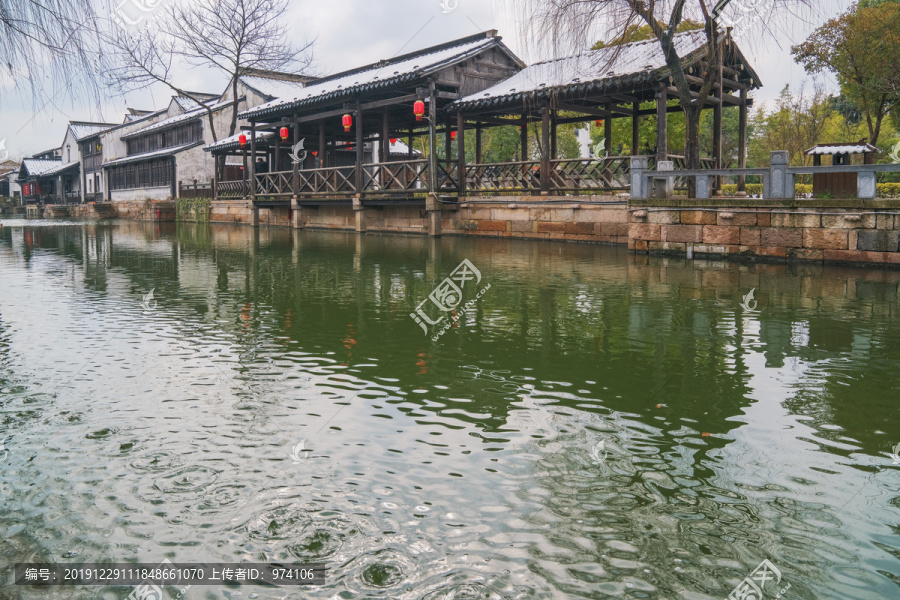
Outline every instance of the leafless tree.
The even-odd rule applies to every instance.
[[[813,0],[734,0],[729,4],[720,0],[515,0],[514,5],[517,12],[525,11],[523,37],[540,50],[551,49],[556,55],[582,53],[601,37],[607,40],[623,39],[630,27],[637,25],[649,28],[651,39],[655,39],[665,58],[667,72],[685,114],[686,126],[686,142],[685,153],[688,168],[700,169],[700,137],[699,133],[701,110],[713,92],[717,69],[706,68],[692,74],[686,72],[685,56],[678,55],[674,38],[679,26],[688,19],[702,24],[707,41],[703,63],[710,66],[717,63],[724,39],[723,26],[728,24],[729,18],[758,20],[762,29],[773,30],[773,15],[784,14],[796,15],[811,11],[814,4]],[[691,83],[699,75],[702,79],[696,93],[692,91]],[[606,72],[608,65],[597,65],[597,72]],[[605,59],[612,65],[616,57],[614,52]]]
[[[287,39],[289,21],[286,16],[289,0],[192,0],[172,3],[148,26],[136,33],[123,30],[114,35],[110,44],[115,50],[115,66],[108,71],[109,81],[123,91],[142,88],[155,83],[162,83],[178,94],[202,103],[203,97],[174,84],[180,59],[192,66],[212,68],[228,76],[234,102],[228,135],[233,135],[237,127],[238,103],[238,79],[252,69],[307,72],[313,63],[312,42],[305,41],[296,46]],[[210,103],[205,103],[214,140],[216,136]]]
[[[0,83],[8,77],[17,87],[29,89],[35,102],[46,95],[47,103],[67,91],[71,97],[79,93],[89,92],[98,99],[98,74],[103,70],[101,44],[105,20],[98,15],[92,0],[1,0],[0,5],[0,73]]]

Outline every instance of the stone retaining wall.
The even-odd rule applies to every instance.
[[[628,249],[640,252],[681,254],[720,255],[745,258],[864,263],[900,264],[900,204],[890,200],[870,201],[771,201],[723,200],[716,206],[701,206],[697,200],[671,200],[630,205]],[[826,206],[809,206],[814,203]]]

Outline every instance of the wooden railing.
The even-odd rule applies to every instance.
[[[178,182],[178,198],[213,198],[213,182],[199,183],[195,180],[191,183],[185,183],[181,181]]]
[[[217,198],[239,198],[251,195],[286,200],[295,194],[300,198],[341,197],[356,194],[371,197],[421,195],[431,188],[431,162],[425,158],[366,164],[360,173],[361,185],[357,190],[357,171],[355,165],[298,170],[295,189],[294,171],[257,174],[255,190],[248,189],[248,183],[243,181],[218,182]],[[542,189],[542,179],[546,176],[546,188],[552,193],[598,192],[630,190],[632,155],[597,158],[550,160],[548,174],[541,173],[541,160],[518,161],[499,163],[468,164],[464,166],[465,194],[510,192],[535,193]],[[437,160],[434,181],[437,193],[452,194],[460,192],[460,174],[457,160]],[[685,164],[684,157],[669,155],[677,170]],[[676,187],[686,187],[688,179],[675,174]],[[650,169],[656,168],[656,156],[644,156]],[[714,164],[713,159],[701,159],[704,169]]]

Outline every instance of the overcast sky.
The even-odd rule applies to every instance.
[[[528,63],[547,58],[521,39],[515,0],[336,0],[322,1],[294,0],[291,4],[290,20],[296,39],[315,38],[315,53],[320,74],[329,74],[490,29],[497,29],[507,45]],[[13,159],[62,144],[68,120],[121,122],[126,108],[157,109],[167,106],[171,94],[166,87],[158,86],[124,97],[113,97],[101,108],[68,100],[33,106],[29,94],[6,88],[0,89],[0,137]],[[771,102],[786,84],[797,87],[810,78],[791,59],[790,46],[803,40],[817,25],[847,9],[852,0],[815,0],[816,13],[802,18],[784,16],[775,20],[767,13],[767,21],[750,29],[738,42],[762,79],[764,87],[755,94],[756,102]],[[200,69],[183,69],[177,82],[187,89],[220,93],[228,82],[222,74]],[[732,0],[735,6],[741,2],[764,3],[772,0]],[[832,77],[824,80],[832,90],[836,87]],[[442,9],[442,1],[455,9],[447,12]],[[769,27],[776,35],[766,35],[763,27]]]

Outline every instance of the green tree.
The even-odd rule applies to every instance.
[[[753,133],[750,137],[749,150],[750,163],[755,166],[768,166],[770,157],[769,153],[774,150],[786,150],[789,154],[790,165],[809,165],[812,159],[804,154],[807,149],[822,141],[830,120],[836,113],[831,106],[830,99],[821,88],[815,88],[810,96],[802,87],[796,94],[792,94],[790,86],[786,85],[782,90],[773,112],[767,112],[762,108],[752,114],[750,120],[750,128]]]
[[[810,73],[831,72],[836,74],[844,96],[859,107],[866,122],[871,143],[877,144],[884,118],[900,103],[900,3],[885,2],[868,8],[854,6],[851,10],[819,27],[806,41],[792,48],[795,59]]]

